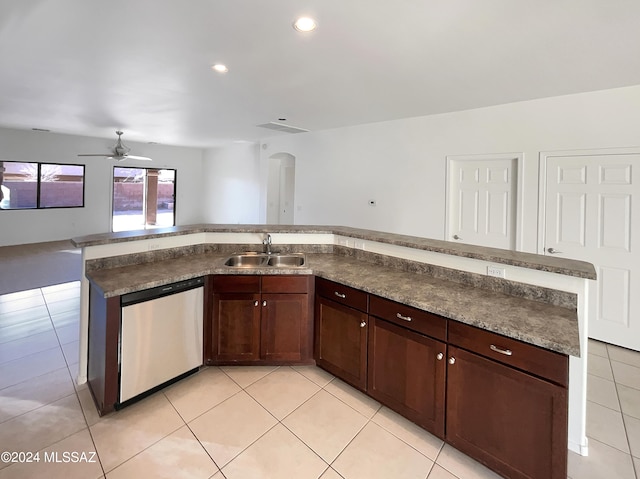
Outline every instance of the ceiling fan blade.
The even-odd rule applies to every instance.
[[[127,155],[122,158],[123,159],[129,159],[147,161],[153,161],[151,158],[147,157],[131,155]]]
[[[129,155],[130,148],[126,146],[122,143],[121,137],[123,132],[118,130],[116,133],[118,137],[116,144],[109,154],[78,154],[78,156],[83,157],[87,157],[91,156],[102,157],[118,161],[122,161],[126,159],[138,160],[145,161],[154,161],[150,158],[141,156]]]

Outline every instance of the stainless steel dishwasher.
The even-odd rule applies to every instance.
[[[116,408],[120,408],[196,371],[203,362],[203,289],[204,279],[200,277],[172,284],[123,295],[121,299],[122,314],[121,319],[119,357],[120,374],[119,381],[119,400]]]

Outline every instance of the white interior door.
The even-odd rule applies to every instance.
[[[491,157],[448,158],[449,179],[447,240],[489,247],[508,249],[516,249],[517,190],[518,156]]]
[[[638,286],[635,274],[639,273],[640,249],[639,229],[640,211],[639,195],[640,180],[634,172],[640,165],[640,154],[600,154],[588,155],[546,156],[546,184],[544,254],[587,261],[595,265],[598,277],[597,295],[590,298],[589,311],[589,337],[640,351],[640,297],[637,293]]]

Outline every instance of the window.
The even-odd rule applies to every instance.
[[[84,165],[5,161],[0,161],[0,209],[26,209],[49,208],[84,207]]]
[[[175,226],[175,196],[176,170],[168,169],[134,168],[128,167],[114,167],[113,181],[112,228],[113,232],[147,228],[153,228]]]

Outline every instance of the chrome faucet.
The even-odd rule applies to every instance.
[[[265,244],[266,250],[266,254],[271,255],[272,253],[272,248],[271,250],[272,243],[272,239],[270,234],[267,234],[267,236],[263,241],[264,246]]]

